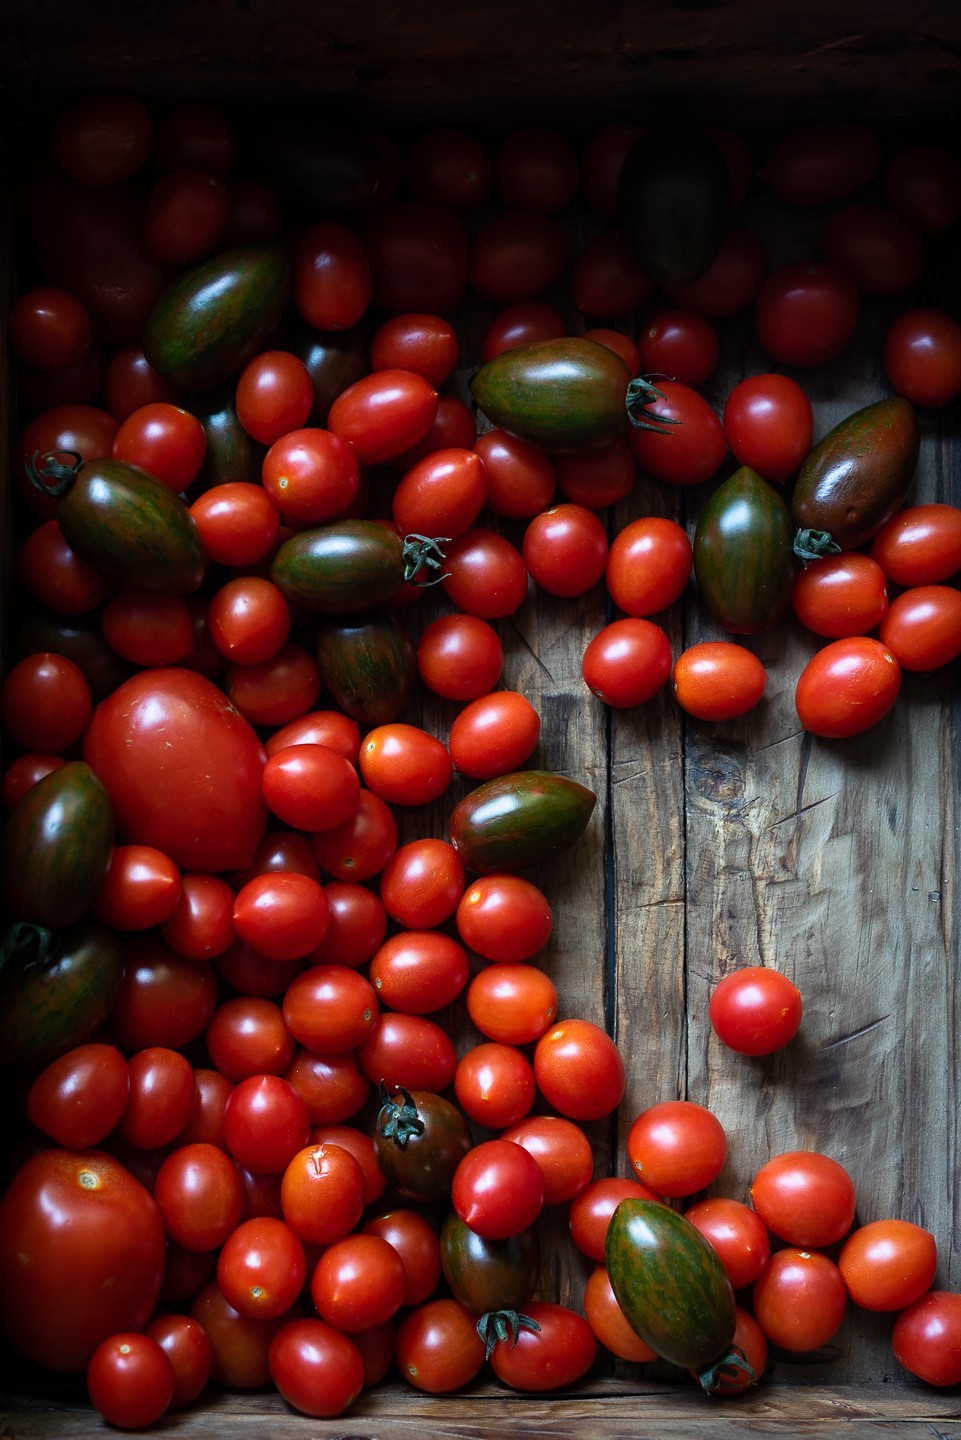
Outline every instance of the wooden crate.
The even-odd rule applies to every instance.
[[[532,874],[555,906],[555,935],[543,960],[561,993],[561,1014],[590,1017],[615,1035],[628,1067],[628,1089],[616,1119],[589,1126],[598,1173],[626,1173],[625,1134],[636,1113],[656,1100],[684,1096],[711,1107],[727,1127],[731,1155],[714,1190],[745,1199],[752,1174],[769,1155],[796,1148],[822,1149],[844,1163],[857,1183],[859,1222],[894,1215],[921,1222],[939,1239],[939,1288],[961,1285],[958,1150],[959,929],[955,890],[958,831],[958,663],[935,675],[905,675],[901,699],[885,722],[855,741],[821,742],[802,731],[793,706],[794,681],[818,642],[789,622],[748,641],[771,673],[766,699],[749,717],[713,727],[684,719],[667,690],[638,711],[609,711],[587,693],[579,672],[584,645],[608,617],[602,586],[577,602],[537,595],[499,627],[506,650],[504,684],[528,694],[543,718],[537,762],[592,786],[599,799],[587,836],[568,854]],[[875,123],[889,148],[915,135],[951,140],[961,90],[961,11],[947,2],[918,14],[889,2],[768,6],[691,0],[629,6],[491,2],[477,7],[306,5],[289,0],[198,0],[194,6],[9,0],[2,17],[10,159],[22,124],[66,95],[106,86],[129,89],[153,102],[209,98],[238,112],[294,100],[357,117],[404,136],[445,119],[495,136],[511,125],[546,119],[582,139],[603,121],[628,116],[655,127],[683,115],[739,128],[761,155],[771,135],[802,119],[855,117]],[[489,1381],[455,1397],[426,1398],[396,1381],[366,1395],[335,1422],[305,1421],[274,1394],[216,1397],[158,1427],[187,1437],[324,1435],[383,1440],[490,1435],[707,1436],[722,1433],[887,1435],[961,1437],[961,1396],[924,1387],[900,1370],[889,1349],[890,1318],[851,1310],[832,1345],[812,1356],[777,1355],[761,1388],[731,1404],[705,1400],[674,1370],[612,1364],[564,1395],[522,1398]],[[724,1050],[706,1022],[710,987],[731,968],[765,963],[794,977],[806,1000],[802,1033],[785,1052],[753,1062]],[[831,365],[803,379],[816,405],[816,434],[887,391],[878,348],[892,305],[866,301],[854,343]],[[8,1440],[99,1435],[105,1428],[68,1387],[29,1389],[19,1376],[0,1414]],[[958,406],[926,415],[913,499],[961,501]],[[789,215],[756,185],[743,213],[764,239],[768,265],[811,255],[820,215]],[[704,391],[718,409],[738,378],[770,367],[746,314],[723,322],[722,361]],[[611,533],[639,514],[667,514],[692,529],[710,486],[682,492],[644,479],[610,518]],[[564,1215],[547,1216],[543,1292],[577,1305],[589,1267],[566,1243]],[[958,308],[956,237],[934,245],[917,300]],[[674,650],[720,634],[691,595],[664,619]],[[465,396],[490,307],[472,301],[456,317],[464,355],[455,382]],[[432,812],[404,817],[405,838],[442,831],[458,787]],[[428,696],[413,717],[444,737],[454,709]],[[601,227],[576,208],[565,219],[574,246]],[[4,386],[6,437],[16,430],[15,398]],[[4,285],[16,283],[5,226]]]

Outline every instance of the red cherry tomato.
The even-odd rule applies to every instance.
[[[795,615],[808,629],[819,635],[831,638],[865,635],[880,624],[888,607],[888,594],[885,574],[879,563],[868,555],[855,551],[826,556],[806,565],[797,572],[792,592],[791,604]]]
[[[89,352],[93,339],[93,321],[85,305],[68,291],[56,286],[36,286],[21,294],[14,303],[8,318],[8,336],[11,347],[22,361],[40,371],[53,372],[79,364]]]
[[[765,1266],[770,1254],[770,1241],[767,1230],[755,1212],[741,1201],[721,1196],[713,1196],[696,1203],[684,1212],[686,1218],[705,1235],[719,1255],[735,1291],[753,1283]]]
[[[870,1222],[855,1230],[844,1243],[837,1261],[849,1298],[862,1307],[874,1311],[902,1310],[916,1301],[928,1290],[934,1280],[938,1259],[935,1236],[917,1224],[893,1218]]]
[[[776,374],[748,376],[733,387],[726,400],[723,416],[724,435],[731,452],[740,465],[749,465],[770,482],[783,483],[796,473],[811,449],[814,419],[810,399],[798,383],[787,376]]]
[[[892,321],[885,335],[882,356],[885,372],[892,387],[915,405],[936,409],[947,405],[961,393],[961,325],[951,314],[932,308],[919,308],[904,311]]]
[[[836,211],[830,216],[821,233],[819,244],[822,257],[845,270],[852,276],[861,291],[873,295],[892,295],[907,289],[917,281],[923,270],[925,255],[923,244],[916,231],[894,212],[882,206],[869,204],[852,204]]]
[[[729,641],[707,641],[689,647],[679,655],[672,672],[674,695],[682,709],[699,719],[710,721],[729,720],[746,713],[759,703],[767,686],[767,674],[761,661],[745,647]]]
[[[904,671],[924,672],[940,668],[954,660],[961,652],[961,591],[947,585],[925,585],[905,590],[893,600],[881,622],[879,634],[882,642],[888,647]]]
[[[448,743],[449,753],[454,766],[460,773],[483,781],[522,768],[534,752],[540,736],[540,716],[526,697],[514,691],[496,691],[469,702],[455,717],[452,723]]]
[[[651,1106],[636,1117],[629,1130],[626,1143],[628,1158],[639,1179],[660,1195],[672,1197],[689,1195],[708,1186],[717,1176],[727,1156],[727,1139],[723,1126],[710,1110],[690,1100],[663,1101]]]
[[[652,428],[630,427],[629,439],[634,455],[642,470],[659,480],[685,486],[703,483],[717,472],[727,451],[721,420],[701,394],[689,386],[670,380],[656,382],[660,394],[645,404],[644,411]]]
[[[714,372],[719,356],[719,338],[715,327],[699,312],[680,309],[671,309],[655,314],[638,333],[638,371],[631,372],[666,376],[692,387],[700,385]]]
[[[416,660],[420,677],[428,689],[448,700],[469,701],[490,692],[500,679],[503,662],[503,649],[497,631],[485,620],[467,613],[438,617],[426,626],[417,645]]]
[[[604,703],[616,708],[630,708],[648,702],[663,688],[671,672],[672,660],[670,643],[665,632],[650,620],[630,617],[609,623],[589,642],[582,659],[582,674],[586,685]]]
[[[944,1387],[956,1385],[961,1379],[961,1294],[936,1289],[905,1308],[896,1318],[892,1332],[892,1343],[895,1359],[909,1372],[931,1385]]]
[[[655,516],[648,516],[631,521],[618,532],[611,544],[606,565],[606,579],[608,590],[615,604],[632,617],[645,617],[666,609],[680,598],[687,586],[693,567],[693,550],[687,533],[676,521]]]
[[[300,238],[295,255],[292,300],[297,311],[308,324],[318,330],[337,331],[350,328],[363,317],[370,303],[373,284],[370,261],[365,245],[359,235],[346,225],[335,221],[323,221],[308,228]]]
[[[778,139],[769,151],[759,174],[774,194],[787,204],[806,207],[834,204],[868,184],[881,171],[882,153],[878,136],[865,124],[851,122],[817,122],[795,126]]]
[[[461,896],[456,913],[456,925],[462,940],[474,952],[491,961],[520,961],[530,959],[547,945],[553,930],[553,913],[549,902],[541,890],[526,878],[510,874],[489,874],[474,880]]]
[[[809,368],[826,364],[841,353],[853,337],[860,310],[859,291],[852,277],[838,266],[825,261],[789,263],[771,272],[760,285],[755,304],[755,328],[760,343],[775,360],[784,365]]]
[[[892,708],[900,691],[901,668],[895,655],[882,641],[867,637],[850,637],[833,641],[815,654],[802,671],[795,689],[795,704],[801,724],[814,734],[828,738],[844,738],[862,733],[880,721]]]
[[[577,1120],[599,1119],[615,1110],[623,1095],[626,1079],[623,1061],[615,1043],[601,1028],[590,1021],[576,1018],[559,1021],[536,1042],[533,1063],[538,1086],[548,1105],[566,1118]]]
[[[846,1291],[839,1270],[832,1260],[820,1251],[787,1247],[773,1253],[751,1290],[754,1315],[766,1338],[784,1350],[794,1353],[804,1353],[818,1349],[832,1339],[840,1327],[846,1308]]]
[[[351,445],[361,466],[385,462],[397,456],[421,439],[433,423],[437,409],[437,391],[423,376],[400,368],[376,372],[353,383],[334,400],[328,416],[328,426],[331,432]]]
[[[599,518],[588,508],[568,502],[548,509],[533,517],[523,534],[522,551],[527,570],[536,585],[550,594],[570,598],[586,594],[603,577],[609,549],[606,529]]]
[[[785,974],[767,967],[747,966],[730,972],[721,979],[712,991],[709,1010],[712,1027],[723,1043],[738,1053],[748,1055],[770,1054],[786,1045],[798,1031],[802,1017],[802,998],[799,990]]]
[[[830,1156],[811,1151],[792,1151],[776,1156],[764,1163],[756,1173],[751,1186],[751,1203],[768,1229],[791,1246],[824,1248],[843,1238],[851,1227],[855,1212],[856,1196],[853,1181],[844,1167]]]
[[[931,503],[910,506],[892,516],[873,539],[869,555],[881,565],[888,580],[903,586],[934,584],[949,579],[961,569],[961,507],[946,504]]]
[[[519,1234],[534,1222],[542,1209],[544,1198],[544,1184],[541,1171],[533,1157],[522,1147],[503,1140],[495,1139],[479,1143],[459,1162],[453,1176],[451,1198],[455,1211],[471,1230],[486,1239],[504,1239]]]
[[[146,1334],[130,1331],[113,1335],[102,1341],[91,1356],[87,1369],[87,1389],[91,1403],[111,1425],[130,1430],[143,1430],[155,1424],[171,1406],[175,1389],[173,1366],[167,1354],[157,1341]]]

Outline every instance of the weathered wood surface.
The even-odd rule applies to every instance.
[[[616,1035],[628,1067],[628,1090],[617,1119],[589,1126],[599,1174],[628,1171],[623,1140],[637,1111],[659,1099],[685,1096],[712,1107],[729,1130],[730,1159],[715,1190],[745,1198],[752,1174],[768,1155],[792,1148],[822,1148],[848,1166],[858,1186],[860,1220],[900,1214],[933,1230],[941,1252],[937,1285],[958,1287],[958,921],[955,886],[958,833],[958,665],[935,676],[906,676],[901,700],[882,726],[855,741],[827,743],[802,734],[793,707],[793,683],[817,642],[789,622],[748,642],[771,672],[768,693],[756,713],[727,725],[707,726],[682,718],[668,690],[637,712],[609,712],[588,694],[579,674],[582,649],[610,614],[602,586],[577,602],[534,596],[500,628],[506,651],[503,685],[526,692],[542,715],[543,735],[535,761],[595,787],[599,800],[589,833],[570,854],[532,874],[555,906],[555,935],[541,960],[558,985],[562,1014],[591,1017]],[[851,1314],[825,1354],[794,1360],[778,1355],[770,1381],[755,1395],[724,1411],[685,1388],[628,1366],[584,1393],[540,1401],[516,1399],[489,1385],[460,1398],[428,1399],[398,1385],[363,1399],[348,1418],[309,1424],[316,1435],[404,1440],[429,1430],[443,1438],[492,1434],[645,1436],[743,1433],[822,1434],[843,1422],[848,1436],[936,1434],[961,1440],[961,1402],[908,1381],[890,1356],[890,1319]],[[770,964],[794,976],[806,1000],[803,1031],[787,1052],[767,1060],[747,1061],[720,1047],[707,1022],[709,988],[726,971],[748,962]],[[889,305],[867,301],[854,345],[815,379],[797,371],[815,401],[818,436],[847,413],[887,392],[877,356]],[[276,1397],[230,1397],[157,1427],[187,1437],[295,1436],[306,1425]],[[946,415],[925,418],[921,461],[912,498],[961,500],[957,405]],[[103,1422],[85,1410],[18,1403],[0,1414],[9,1440],[101,1435]],[[610,517],[611,533],[636,514],[668,513],[692,529],[710,486],[684,493],[640,477],[633,495]],[[565,1243],[563,1214],[547,1216],[543,1292],[579,1305],[588,1264]],[[705,390],[717,407],[741,375],[772,367],[751,338],[749,316],[723,323],[722,364]],[[764,233],[769,265],[812,252],[817,215],[802,235],[763,197],[750,201],[749,217]],[[675,649],[721,633],[704,618],[693,592],[663,620]],[[885,34],[894,47],[889,6],[870,24],[851,7],[850,32],[833,53],[839,64]],[[954,12],[930,15],[904,55],[908,70],[925,45],[943,57]],[[475,303],[459,317],[464,356],[457,380],[465,392],[487,310]],[[404,837],[440,832],[463,782],[440,807],[402,818]],[[946,264],[934,266],[917,293],[924,302],[957,298],[957,284]],[[454,708],[428,698],[418,718],[445,738]],[[87,78],[116,73],[122,30],[102,47]],[[730,12],[685,12],[701,45]],[[255,4],[228,14],[244,44],[265,13]],[[46,5],[18,17],[24,63]],[[529,53],[524,9],[511,6],[510,25],[518,56]],[[201,28],[228,13],[225,6],[198,7],[191,22]],[[458,1006],[452,1018],[463,1050],[475,1037]],[[914,113],[938,102],[937,65]],[[576,215],[569,218],[572,244],[598,226]],[[396,101],[389,70],[371,112]],[[180,49],[179,81],[205,51]],[[291,42],[281,2],[274,45]],[[150,65],[173,52],[169,34],[153,50]],[[249,85],[253,52],[230,83]],[[138,51],[130,74],[143,74],[148,60]],[[492,522],[518,540],[522,527]],[[814,22],[825,26],[826,7],[813,7]],[[53,62],[70,55],[70,32]],[[211,82],[229,96],[223,74]]]
[[[172,7],[155,0],[131,6],[123,0],[6,0],[0,32],[6,67],[28,91],[118,84],[154,98],[214,93],[245,102],[252,94],[276,100],[324,101],[337,108],[361,106],[368,114],[421,121],[489,116],[497,123],[540,118],[546,110],[581,122],[641,104],[656,117],[668,97],[703,115],[723,103],[729,119],[765,122],[773,109],[787,120],[843,112],[876,117],[939,115],[956,105],[961,14],[951,0],[916,8],[886,0],[819,0],[775,6],[757,0],[734,4],[716,0],[585,5],[579,0],[491,0],[481,5],[304,4],[302,0],[213,0]]]

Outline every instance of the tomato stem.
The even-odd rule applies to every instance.
[[[396,1099],[392,1099],[383,1081],[381,1081],[379,1091],[381,1106],[377,1119],[377,1130],[384,1138],[393,1140],[396,1144],[403,1148],[412,1135],[421,1135],[425,1129],[425,1122],[419,1114],[412,1096],[403,1086],[396,1087],[404,1103],[398,1104]]]
[[[423,587],[438,583],[447,577],[447,573],[436,573],[419,580],[415,579],[421,570],[440,572],[445,558],[444,552],[441,547],[448,542],[450,537],[432,537],[411,533],[404,537],[403,548],[404,570],[404,580],[409,583],[413,582]]]
[[[60,940],[54,932],[44,927],[25,921],[13,923],[5,932],[0,950],[0,971],[16,956],[24,952],[29,953],[23,968],[43,968],[53,962],[59,952]]]
[[[41,456],[40,452],[35,451],[31,457],[25,461],[27,475],[33,485],[43,493],[56,498],[63,494],[74,483],[83,461],[82,456],[76,451],[49,452]],[[68,465],[61,463],[60,455],[70,456],[75,463]]]
[[[658,416],[646,408],[652,401],[665,398],[663,392],[654,385],[648,376],[634,377],[628,385],[625,398],[625,404],[630,422],[635,428],[649,430],[659,434],[671,434],[670,427],[683,423],[679,419],[667,416]]]
[[[515,1345],[521,1328],[536,1332],[542,1327],[534,1319],[513,1309],[500,1309],[487,1312],[477,1320],[476,1328],[479,1337],[485,1346],[485,1360],[489,1360],[495,1345],[500,1341],[509,1341],[511,1348]]]
[[[747,1375],[751,1384],[757,1384],[758,1377],[746,1356],[739,1346],[733,1345],[713,1362],[696,1368],[697,1377],[705,1392],[709,1394],[715,1393],[722,1389],[724,1378],[735,1379],[742,1375]]]
[[[822,558],[826,555],[841,553],[841,547],[827,531],[805,528],[797,531],[793,544],[795,554],[805,563]]]

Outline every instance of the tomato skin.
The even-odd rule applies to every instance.
[[[191,1404],[203,1391],[210,1377],[214,1353],[209,1339],[200,1323],[187,1315],[171,1313],[159,1316],[150,1323],[145,1333],[159,1344],[168,1356],[174,1371],[174,1393],[169,1408],[176,1410]]]
[[[719,356],[719,339],[715,327],[698,312],[677,308],[660,311],[644,327],[638,337],[638,366],[636,372],[664,375],[692,387],[700,386],[714,372]]]
[[[824,259],[848,271],[863,293],[874,295],[892,295],[907,289],[917,281],[923,270],[925,255],[924,246],[916,231],[894,212],[882,206],[867,204],[852,204],[835,211],[829,218],[820,235],[819,246]]]
[[[420,1211],[404,1208],[397,1208],[375,1215],[363,1225],[364,1233],[379,1235],[389,1243],[401,1257],[404,1266],[406,1279],[403,1301],[404,1307],[415,1307],[424,1303],[434,1291],[441,1277],[441,1262],[438,1235],[434,1226]]]
[[[90,348],[93,338],[93,323],[87,307],[68,291],[56,286],[38,286],[21,294],[14,303],[8,318],[8,336],[10,345],[21,360],[38,370],[54,372],[65,369],[82,361]]]
[[[560,339],[568,333],[568,327],[556,309],[543,300],[517,301],[501,308],[489,322],[483,334],[480,353],[483,363],[506,351],[538,341]]]
[[[461,298],[467,283],[469,247],[467,232],[462,219],[444,206],[425,201],[404,200],[385,207],[367,225],[363,236],[370,260],[373,283],[373,301],[377,308],[389,315],[419,312],[448,316]]]
[[[767,1263],[771,1248],[768,1233],[760,1219],[750,1207],[737,1200],[716,1196],[698,1202],[684,1212],[686,1218],[699,1229],[716,1249],[726,1269],[733,1288],[739,1290],[752,1283]]]
[[[448,748],[454,767],[462,774],[478,780],[486,780],[521,768],[531,758],[540,737],[540,716],[526,697],[514,691],[497,691],[469,702],[453,719],[448,741]]]
[[[134,676],[96,706],[84,739],[84,755],[109,792],[119,827],[130,842],[147,844],[162,851],[181,869],[219,871],[247,866],[266,826],[267,808],[260,790],[264,753],[254,730],[210,680],[186,670],[162,667]]]
[[[881,640],[892,652],[903,669],[916,672],[927,672],[947,665],[961,654],[961,592],[951,586],[925,585],[905,590],[893,600],[881,622],[879,634]]]
[[[892,321],[885,335],[882,352],[882,360],[888,380],[897,392],[918,406],[937,409],[949,404],[961,393],[961,325],[951,314],[932,308],[919,308],[903,312]]]
[[[500,679],[503,663],[503,648],[496,629],[481,617],[464,614],[454,614],[431,621],[422,632],[416,649],[416,664],[421,680],[430,690],[446,699],[464,702],[475,699],[490,692]]]
[[[580,1121],[598,1119],[613,1112],[622,1098],[626,1081],[624,1063],[614,1042],[600,1027],[589,1021],[575,1018],[560,1021],[539,1038],[535,1047],[533,1062],[538,1086],[548,1105],[564,1117]]]
[[[485,527],[476,526],[460,534],[446,550],[445,575],[441,582],[444,592],[455,606],[468,614],[485,620],[501,619],[514,614],[527,599],[529,575],[521,552],[504,536]]]
[[[590,1183],[593,1172],[593,1154],[589,1140],[581,1127],[565,1117],[548,1115],[537,1115],[524,1118],[503,1131],[501,1138],[523,1146],[533,1157],[541,1168],[545,1190],[545,1205],[566,1204],[582,1193]]]
[[[125,1109],[130,1088],[130,1076],[126,1060],[115,1046],[99,1042],[92,1042],[74,1047],[48,1064],[32,1083],[27,1095],[26,1108],[28,1119],[63,1148],[84,1150],[102,1142],[118,1123]]]
[[[638,263],[621,228],[615,227],[597,236],[586,244],[574,262],[570,277],[571,296],[577,309],[595,318],[612,320],[628,316],[648,304],[655,292],[655,285]]]
[[[767,685],[767,673],[758,657],[742,646],[728,641],[709,641],[690,646],[679,655],[672,672],[674,694],[680,707],[695,718],[707,721],[725,721],[747,713],[761,700]]]
[[[147,160],[153,140],[154,128],[150,112],[143,101],[134,96],[110,91],[96,91],[63,108],[57,115],[50,140],[51,152],[58,165],[72,180],[87,186],[107,186],[117,184],[135,174]]]
[[[292,301],[299,315],[316,330],[329,331],[349,329],[363,317],[370,303],[373,286],[370,261],[365,245],[358,234],[346,225],[335,221],[324,221],[309,227],[300,238],[295,255],[292,291]]]
[[[930,1292],[904,1309],[896,1318],[892,1333],[892,1342],[895,1358],[909,1372],[931,1385],[944,1387],[956,1385],[961,1379],[961,1294],[939,1290]]]
[[[843,351],[854,335],[860,309],[859,291],[852,277],[838,266],[825,261],[789,263],[771,272],[762,283],[756,297],[754,318],[757,338],[773,359],[784,365],[811,368],[828,363]]]
[[[341,1415],[353,1404],[364,1385],[364,1366],[360,1351],[350,1338],[320,1319],[294,1319],[282,1326],[270,1340],[269,1355],[270,1377],[286,1401],[301,1413],[318,1418],[331,1418]]]
[[[888,595],[885,574],[878,562],[858,551],[843,552],[825,556],[804,566],[795,576],[791,599],[792,609],[801,623],[816,634],[832,639],[865,635],[881,623],[888,608]]]
[[[91,1356],[87,1369],[87,1385],[90,1401],[108,1423],[123,1429],[138,1430],[150,1427],[168,1411],[174,1398],[175,1381],[172,1363],[161,1345],[150,1336],[135,1331],[119,1332],[103,1340]]]
[[[364,1074],[376,1085],[382,1081],[389,1086],[403,1086],[415,1092],[419,1089],[441,1091],[452,1084],[457,1064],[457,1052],[449,1035],[442,1027],[427,1016],[400,1013],[382,1012],[372,1033],[358,1048],[358,1057]]]
[[[392,316],[378,328],[371,340],[370,363],[373,370],[396,368],[407,369],[422,375],[438,390],[451,377],[458,359],[459,341],[453,326],[443,317],[422,313]]]
[[[774,1253],[752,1287],[752,1303],[755,1317],[768,1340],[790,1353],[806,1353],[826,1344],[839,1330],[846,1308],[846,1291],[838,1267],[819,1250],[800,1250],[789,1246]]]
[[[223,1149],[206,1141],[177,1146],[164,1160],[159,1169],[154,1186],[154,1197],[162,1214],[166,1233],[174,1243],[191,1252],[213,1252],[221,1247],[240,1222],[243,1210],[243,1185],[234,1162]]]
[[[434,126],[413,138],[406,151],[406,179],[411,192],[417,199],[444,205],[458,214],[467,214],[488,198],[492,184],[492,159],[489,149],[477,136],[459,128]]]
[[[766,967],[748,966],[731,971],[721,979],[712,991],[709,1007],[711,1026],[724,1044],[739,1054],[762,1055],[774,1053],[792,1039],[800,1027],[802,1016],[802,994],[786,975]]]
[[[22,1355],[52,1370],[82,1372],[98,1343],[122,1329],[141,1329],[151,1316],[160,1288],[164,1263],[164,1233],[160,1213],[151,1195],[118,1161],[99,1151],[43,1150],[22,1164],[0,1201],[0,1273],[6,1298],[1,1323],[9,1341]]]
[[[822,1248],[835,1243],[846,1235],[853,1221],[856,1201],[855,1187],[845,1168],[831,1157],[813,1151],[793,1151],[781,1154],[764,1163],[757,1172],[751,1186],[751,1201],[756,1211],[769,1230],[789,1245]]]
[[[630,616],[644,618],[667,608],[680,598],[687,586],[693,567],[693,550],[686,531],[676,521],[655,516],[648,516],[631,521],[619,531],[611,544],[606,564],[606,583],[613,602]]]
[[[443,1298],[429,1301],[408,1313],[399,1325],[395,1339],[395,1359],[401,1375],[409,1384],[428,1394],[447,1394],[468,1385],[479,1373],[485,1358],[485,1347],[476,1330],[476,1317],[457,1300]]]
[[[723,415],[723,426],[727,444],[738,463],[752,468],[772,483],[783,483],[796,473],[811,449],[814,420],[811,402],[807,394],[795,380],[781,374],[763,374],[747,377],[734,386],[726,400]]]
[[[361,1232],[346,1236],[330,1245],[320,1257],[311,1280],[311,1294],[321,1318],[341,1331],[351,1334],[372,1328],[393,1317],[403,1302],[406,1285],[406,1274],[401,1257],[386,1239],[376,1234]]]
[[[284,995],[283,1014],[288,1029],[298,1043],[322,1055],[331,1055],[355,1049],[375,1030],[380,1008],[374,989],[365,975],[342,965],[311,965],[292,981]]]
[[[490,1130],[501,1130],[522,1120],[529,1112],[536,1097],[536,1084],[531,1063],[516,1045],[490,1041],[472,1046],[459,1060],[454,1078],[454,1088],[458,1104],[470,1120]],[[502,1133],[501,1138],[511,1138]]]
[[[514,1342],[499,1339],[490,1356],[491,1367],[498,1379],[512,1388],[525,1393],[546,1392],[573,1384],[587,1373],[598,1354],[599,1345],[587,1321],[572,1309],[550,1302],[536,1299],[525,1306],[524,1314],[538,1325],[536,1332],[522,1325]]]
[[[19,746],[57,754],[69,750],[83,735],[91,715],[92,699],[89,683],[79,666],[68,657],[51,652],[36,652],[18,660],[6,675],[0,687],[0,720],[7,732]]]
[[[503,962],[486,967],[474,975],[467,989],[466,1002],[468,1013],[475,1027],[489,1039],[505,1044],[522,1045],[534,1042],[545,1032],[555,1017],[557,1009],[557,990],[549,976],[533,964]]]
[[[706,1108],[689,1100],[662,1101],[644,1110],[632,1123],[626,1141],[628,1158],[639,1179],[660,1195],[670,1197],[685,1196],[705,1188],[717,1177],[727,1156],[727,1138],[721,1122]]]
[[[845,738],[862,733],[884,718],[896,701],[901,686],[901,668],[894,654],[881,641],[866,637],[850,637],[831,642],[815,654],[801,673],[795,690],[795,705],[802,724],[815,735],[827,738]]]
[[[452,780],[453,766],[449,752],[443,742],[419,727],[403,723],[392,723],[376,727],[368,733],[361,745],[359,760],[361,776],[368,788],[389,804],[405,806],[426,805],[444,793]]]
[[[650,620],[634,617],[609,622],[589,643],[582,658],[582,676],[589,689],[607,705],[618,708],[631,708],[648,702],[663,688],[671,672],[672,658],[670,643],[665,632]]]
[[[468,449],[448,448],[427,455],[406,471],[392,498],[393,518],[401,534],[442,535],[450,539],[462,533],[473,525],[487,498],[488,485],[485,467],[479,455]]]
[[[449,937],[433,930],[403,930],[387,939],[373,955],[368,973],[375,990],[386,1006],[409,1013],[430,1014],[453,1002],[465,987],[469,974],[469,964],[465,950]]]
[[[935,584],[949,579],[961,569],[961,507],[945,504],[930,503],[910,506],[894,514],[875,535],[869,553],[881,566],[888,580],[903,586]]]
[[[567,244],[563,229],[553,216],[530,209],[503,210],[486,222],[473,238],[470,247],[468,277],[470,285],[483,297],[503,305],[536,298],[549,288],[560,276],[567,258]]]
[[[393,1094],[388,1083],[386,1100],[381,1091],[381,1103],[373,1135],[373,1144],[378,1163],[388,1182],[402,1198],[424,1204],[449,1203],[452,1179],[459,1165],[472,1148],[471,1131],[462,1112],[441,1094],[421,1089],[407,1090],[406,1086],[397,1087]]]
[[[465,868],[451,845],[435,837],[425,837],[400,847],[387,863],[381,876],[380,895],[386,910],[393,920],[409,929],[429,929],[441,924],[453,914],[465,887]]]
[[[592,1181],[571,1203],[569,1209],[569,1223],[572,1240],[579,1250],[598,1265],[605,1261],[606,1239],[613,1213],[621,1201],[628,1198],[652,1200],[658,1198],[649,1188],[628,1177],[603,1177]]]
[[[961,167],[955,154],[946,147],[932,144],[916,144],[900,147],[892,156],[883,173],[884,200],[921,235],[930,236],[948,230],[961,216]]]
[[[354,1230],[363,1212],[366,1195],[364,1176],[360,1163],[350,1151],[333,1143],[321,1142],[303,1147],[292,1156],[282,1174],[280,1199],[285,1222],[304,1243],[327,1246]]]
[[[604,573],[609,549],[606,530],[599,518],[589,508],[569,503],[553,506],[532,518],[526,529],[522,544],[522,553],[530,576],[539,587],[551,594],[568,598],[585,594],[598,582]]]
[[[465,946],[490,961],[523,961],[531,958],[547,945],[553,930],[553,911],[547,898],[537,886],[517,875],[493,873],[479,877],[465,890],[458,904],[455,918],[458,932]]]
[[[853,122],[818,122],[793,127],[778,139],[769,151],[759,174],[774,194],[787,204],[807,207],[834,204],[865,185],[880,172],[882,161],[881,147],[877,136],[865,125]]]
[[[457,1166],[451,1183],[451,1201],[459,1218],[484,1239],[505,1239],[526,1230],[536,1219],[542,1208],[544,1199],[543,1176],[536,1162],[523,1147],[497,1139],[481,1142],[472,1149]]]
[[[656,1352],[637,1335],[624,1315],[614,1295],[606,1265],[599,1263],[589,1275],[585,1285],[583,1301],[585,1317],[598,1340],[612,1355],[636,1363],[645,1363],[657,1359]]]
[[[837,1263],[850,1299],[863,1308],[875,1311],[902,1310],[916,1301],[930,1288],[936,1272],[938,1260],[936,1240],[930,1232],[913,1223],[897,1219],[885,1219],[868,1223],[852,1232],[842,1247]]]
[[[755,298],[765,275],[766,261],[762,244],[753,232],[740,225],[731,225],[723,239],[717,255],[702,276],[688,285],[673,290],[669,297],[675,305],[691,309],[709,319],[721,318],[743,309]]]

